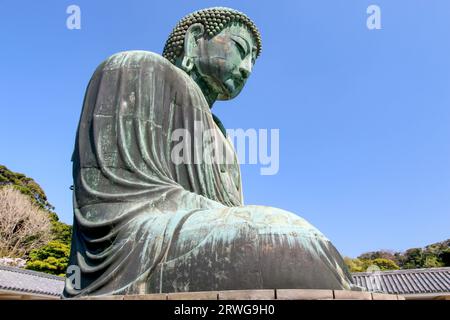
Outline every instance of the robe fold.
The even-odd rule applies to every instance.
[[[184,72],[159,55],[143,51],[129,51],[113,55],[98,67],[88,85],[78,128],[73,158],[74,198],[74,215],[72,245],[69,265],[74,266],[80,281],[74,281],[73,273],[67,275],[64,293],[65,298],[95,295],[136,294],[220,290],[284,288],[351,289],[353,281],[340,255],[328,239],[308,222],[294,214],[280,209],[261,206],[244,206],[238,161],[231,143],[218,128],[204,96],[196,83]],[[232,157],[226,164],[207,160],[215,157],[212,145],[219,142]],[[174,150],[179,150],[180,144],[185,147],[181,155],[191,161],[174,161]],[[189,138],[174,139],[174,132],[188,133]],[[200,132],[212,131],[206,139],[197,139]]]

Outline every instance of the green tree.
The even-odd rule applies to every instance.
[[[18,190],[23,194],[27,195],[36,205],[47,212],[50,217],[52,224],[53,239],[61,241],[66,244],[70,245],[71,237],[71,226],[60,222],[58,216],[54,211],[54,206],[50,204],[44,191],[32,178],[28,177],[24,174],[11,171],[6,166],[0,165],[0,187],[10,186]]]
[[[363,260],[358,258],[354,259],[347,257],[346,258],[345,256],[344,261],[348,268],[350,272],[365,272],[367,268],[367,260]]]
[[[70,250],[70,246],[72,230],[72,227],[57,220],[52,220],[52,227],[53,241],[51,241],[46,245],[40,248],[33,250],[30,254],[26,266],[27,269],[58,275],[64,276],[68,265]]]
[[[403,269],[407,269],[422,268],[424,265],[425,260],[424,257],[423,252],[421,248],[414,248],[406,250],[406,251],[403,255],[402,259]]]
[[[401,268],[393,261],[389,259],[382,258],[370,259],[361,259],[359,258],[353,259],[346,257],[344,261],[348,267],[350,272],[366,272],[370,266],[377,266],[381,271],[390,270],[397,270]]]
[[[445,267],[450,267],[450,248],[448,248],[444,250],[439,254],[440,259]]]
[[[397,270],[401,268],[393,261],[388,259],[382,258],[378,258],[371,261],[371,264],[379,267],[381,271],[390,270]]]
[[[47,273],[62,276],[64,276],[68,265],[69,260],[70,248],[69,246],[59,241],[51,241],[43,247],[34,250],[30,253],[29,258],[26,265],[26,269],[28,269]]]
[[[438,256],[432,255],[428,255],[430,256],[426,256],[423,266],[425,268],[430,268],[443,267],[444,265],[445,264],[441,262]]]
[[[431,244],[423,248],[413,248],[409,249],[404,252],[395,252],[384,250],[364,253],[357,257],[362,261],[373,261],[377,259],[387,259],[393,261],[396,265],[402,269],[429,268],[433,268],[445,266],[450,266],[450,238],[444,241]]]
[[[54,210],[54,207],[49,203],[45,194],[41,187],[32,179],[21,173],[14,172],[8,169],[6,166],[0,165],[0,187],[10,185],[17,189],[22,193],[29,196],[39,207],[48,211]]]
[[[387,250],[380,250],[382,251],[377,251],[364,253],[357,257],[358,259],[365,260],[372,260],[381,258],[384,259],[388,259],[393,261],[396,262],[396,258],[397,259],[394,252]]]
[[[51,212],[50,216],[52,225],[52,229],[51,229],[53,237],[53,240],[56,240],[70,246],[71,239],[72,233],[72,228],[71,226],[60,221],[56,213],[52,212]]]
[[[49,242],[41,248],[36,249],[31,252],[25,268],[37,271],[64,276],[67,268],[69,259],[72,230],[71,226],[64,223],[60,222],[56,214],[52,213],[51,216],[51,222],[52,226],[51,231],[53,240]]]
[[[17,173],[10,170],[6,167],[0,164],[0,188],[6,186],[10,186],[18,190],[23,194],[27,195],[34,203],[46,212],[50,218],[51,226],[51,241],[39,248],[33,250],[29,255],[29,259],[25,268],[59,275],[64,274],[69,259],[72,230],[71,226],[59,221],[58,215],[54,211],[54,207],[50,204],[44,191],[34,180],[21,173]]]

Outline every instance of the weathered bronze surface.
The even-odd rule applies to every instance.
[[[292,213],[275,208],[262,206],[244,206],[238,162],[232,146],[223,133],[223,127],[210,110],[214,101],[232,99],[241,91],[261,50],[259,33],[253,23],[241,13],[227,8],[212,8],[194,13],[183,19],[171,34],[164,50],[164,57],[151,52],[139,51],[121,52],[110,57],[97,68],[89,83],[79,124],[73,157],[74,197],[74,227],[70,265],[79,266],[81,281],[80,287],[67,277],[64,297],[70,297],[251,289],[352,289],[352,280],[339,253],[325,236],[303,219]],[[232,161],[226,164],[201,162],[173,163],[171,153],[176,144],[171,138],[175,129],[183,129],[195,136],[195,123],[200,123],[203,130],[212,130],[212,139],[221,142],[232,155]],[[209,141],[193,140],[190,149],[191,156],[201,154],[204,159],[214,158]]]

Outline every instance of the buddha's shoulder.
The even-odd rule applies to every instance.
[[[202,95],[201,91],[197,84],[191,79],[187,73],[173,64],[167,59],[156,53],[148,51],[136,50],[115,53],[102,62],[97,68],[91,78],[91,82],[95,83],[104,79],[129,82],[135,80],[137,75],[146,81],[151,81],[148,79],[155,79],[154,85],[157,86],[171,84],[167,87],[175,88],[189,94],[195,94]],[[102,76],[106,74],[110,75],[105,78]]]
[[[159,65],[162,69],[174,70],[176,73],[179,69],[173,65],[170,61],[158,54],[153,52],[140,50],[131,50],[129,51],[124,51],[116,53],[110,56],[99,65],[98,69],[107,70],[111,70],[123,68],[152,68]]]

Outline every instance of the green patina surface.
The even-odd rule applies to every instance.
[[[272,207],[244,205],[238,161],[232,146],[223,133],[225,128],[210,111],[215,101],[232,99],[240,93],[250,75],[261,48],[259,32],[246,16],[230,9],[219,8],[200,11],[186,17],[179,23],[170,36],[162,56],[146,51],[132,51],[119,53],[109,58],[98,67],[89,84],[86,94],[73,157],[74,169],[74,229],[70,264],[80,267],[81,285],[77,286],[68,279],[64,293],[65,297],[99,295],[246,289],[285,288],[352,289],[352,280],[340,255],[328,239],[308,222],[292,213]],[[179,128],[194,135],[194,123],[200,123],[205,131],[212,130],[212,139],[231,149],[232,161],[228,164],[184,162],[175,164],[170,155],[176,143],[169,138]],[[213,151],[206,141],[193,140],[190,152],[213,159]]]

